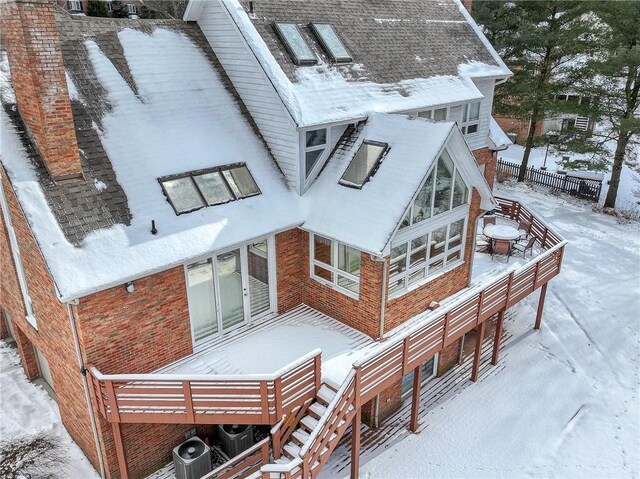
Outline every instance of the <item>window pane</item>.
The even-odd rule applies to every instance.
[[[402,229],[410,225],[411,223],[411,209],[409,209],[400,224],[399,229]]]
[[[431,119],[432,117],[432,111],[430,110],[426,110],[428,111],[424,111],[418,112],[417,116],[423,118]]]
[[[472,124],[467,126],[465,131],[462,132],[465,134],[472,134],[477,132],[478,130],[478,124]]]
[[[409,278],[409,285],[414,284],[419,281],[423,279],[425,276],[425,269],[420,269],[414,272],[410,273]]]
[[[468,120],[466,121],[477,121],[479,118],[480,106],[480,102],[476,102],[469,105],[468,114]]]
[[[298,28],[296,24],[290,23],[276,23],[275,26],[276,31],[292,56],[293,61],[296,63],[309,63],[313,64],[317,63],[317,59],[315,55],[308,45]]]
[[[391,253],[390,276],[405,271],[406,267],[406,262],[407,244],[405,243],[400,245],[395,246],[391,249]]]
[[[305,173],[307,177],[313,169],[313,168],[320,157],[325,150],[321,149],[317,150],[310,151],[305,154]]]
[[[360,274],[360,251],[340,243],[338,243],[338,268],[343,271],[350,273],[356,276]]]
[[[405,278],[402,274],[401,276],[394,278],[390,278],[389,283],[389,289],[388,294],[392,294],[396,292],[405,288]]]
[[[443,267],[444,260],[442,258],[436,261],[435,261],[429,265],[428,271],[428,275],[432,275],[438,273]]]
[[[430,252],[428,257],[433,258],[443,253],[444,252],[446,235],[447,230],[446,226],[441,228],[434,231],[431,235]]]
[[[433,119],[437,121],[446,121],[447,119],[447,108],[443,108],[439,109],[435,109],[433,115]]]
[[[447,211],[450,209],[452,185],[453,181],[453,173],[454,165],[446,149],[438,160],[435,193],[433,216]]]
[[[332,265],[331,244],[331,240],[314,234],[314,259],[328,265]]]
[[[193,177],[195,182],[209,205],[215,205],[230,201],[234,199],[226,184],[222,178],[219,172],[213,172]]]
[[[458,246],[462,243],[463,230],[464,224],[464,218],[451,224],[450,226],[448,242],[448,249],[454,248]]]
[[[355,293],[359,293],[359,283],[355,281],[353,281],[347,278],[340,275],[338,275],[337,279],[337,283],[338,285]]]
[[[452,263],[459,260],[461,252],[459,251],[456,252],[451,254],[447,257],[447,264]]]
[[[237,249],[217,256],[218,283],[220,287],[220,307],[222,327],[223,331],[243,322],[245,317],[244,306],[240,250]]]
[[[325,129],[320,129],[316,130],[306,131],[306,148],[309,148],[326,144],[327,130]]]
[[[338,36],[332,25],[329,24],[313,23],[311,25],[314,32],[318,37],[322,44],[334,61],[340,62],[343,61],[351,61],[351,56]]]
[[[191,211],[205,206],[190,177],[184,177],[171,180],[162,181],[162,184],[176,212],[179,213]]]
[[[314,267],[314,275],[318,277],[326,280],[330,282],[333,282],[333,273],[330,271],[326,269],[316,265]]]
[[[340,182],[344,184],[354,185],[360,187],[365,183],[374,172],[378,165],[388,145],[385,144],[377,144],[364,141],[360,147],[341,178]]]
[[[242,166],[223,171],[224,176],[236,197],[241,198],[261,193],[246,166]]]
[[[205,262],[188,266],[187,283],[188,281],[188,298],[190,318],[193,330],[194,339],[198,340],[209,335],[217,333],[218,329],[218,325],[215,311],[213,273],[211,259]]]
[[[426,262],[427,251],[427,247],[428,235],[424,235],[411,241],[411,254],[409,262],[409,267],[411,268],[418,265]]]
[[[456,172],[455,179],[452,204],[452,208],[458,207],[467,202],[468,189],[461,176],[458,171]]]
[[[264,312],[270,309],[269,283],[268,249],[266,240],[247,246],[250,308],[250,316],[255,316]]]
[[[429,218],[431,215],[431,204],[435,171],[433,170],[418,194],[413,205],[413,223],[417,223]]]

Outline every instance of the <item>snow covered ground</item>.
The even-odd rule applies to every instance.
[[[419,434],[410,436],[361,466],[361,477],[375,479],[430,477],[637,477],[640,473],[639,387],[640,265],[640,225],[636,223],[619,224],[615,218],[593,212],[588,204],[576,200],[544,195],[523,185],[511,188],[499,188],[497,194],[521,200],[542,216],[568,240],[561,276],[549,283],[542,331],[527,334],[510,346],[506,368],[490,379],[473,385],[421,418],[426,425]],[[516,306],[518,317],[527,317],[533,325],[537,294]]]
[[[622,171],[616,206],[622,209],[633,209],[640,212],[640,174],[630,168],[625,164]],[[548,172],[555,172],[559,167],[559,163],[561,160],[561,155],[555,155],[550,151],[545,163],[546,146],[532,149],[528,165],[538,168],[546,164]],[[512,163],[521,164],[524,152],[524,147],[517,145],[512,145],[506,150],[498,153],[498,158]],[[600,203],[603,204],[607,193],[607,182],[611,176],[611,172],[606,172],[604,178],[604,183],[600,197]]]
[[[51,471],[54,477],[62,479],[91,479],[99,477],[80,449],[73,441],[61,423],[58,409],[56,404],[43,388],[28,381],[21,366],[17,350],[4,341],[0,341],[0,440],[5,441],[10,441],[14,438],[41,433],[47,433],[58,439],[63,450],[67,451],[69,462],[58,471]]]

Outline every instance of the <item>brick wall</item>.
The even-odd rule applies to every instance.
[[[523,145],[528,135],[529,125],[530,124],[529,120],[524,120],[498,116],[494,116],[495,120],[504,132],[507,133],[515,132],[517,136],[516,142]],[[539,120],[536,124],[535,133],[535,137],[541,136],[542,134],[543,121]]]
[[[26,313],[14,263],[10,250],[4,217],[0,229],[0,306],[11,319],[16,335],[16,342],[26,374],[31,380],[39,376],[33,348],[34,345],[47,360],[49,364],[63,424],[97,469],[98,462],[76,353],[66,306],[57,299],[54,284],[45,263],[22,212],[17,202],[4,170],[0,169],[4,190],[8,200],[11,217],[22,257],[24,269],[38,327],[37,331],[25,319]]]
[[[479,166],[484,166],[484,175],[487,182],[492,189],[495,182],[497,166],[497,158],[492,151],[487,148],[483,148],[481,149],[475,150],[472,152]]]
[[[31,135],[39,150],[47,168],[54,180],[82,177],[82,173],[63,61],[60,46],[60,39],[55,20],[54,11],[55,5],[48,0],[15,0],[0,5],[0,18],[10,65],[13,84],[20,113]]]

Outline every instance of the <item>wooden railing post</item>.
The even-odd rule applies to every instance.
[[[319,354],[315,356],[314,361],[314,365],[315,387],[316,394],[319,390],[321,386],[321,355]]]
[[[261,413],[263,423],[266,424],[269,422],[276,422],[275,418],[271,419],[271,409],[269,401],[268,386],[266,381],[260,381],[260,392],[262,415]],[[275,393],[275,386],[274,389],[274,401],[277,400]]]
[[[478,325],[476,332],[476,341],[471,379],[471,381],[475,382],[477,381],[480,361],[482,350],[482,344],[484,333],[485,326],[485,322],[483,322]]]
[[[498,316],[496,326],[491,363],[493,366],[497,365],[499,350],[501,339],[503,327],[504,318],[505,314],[505,309],[503,309],[498,312]]]
[[[276,421],[281,421],[283,414],[283,409],[282,386],[282,377],[276,377],[274,383],[274,393],[275,403],[276,417]]]
[[[354,391],[354,405],[356,412],[353,418],[352,423],[351,459],[351,479],[358,479],[359,475],[359,461],[361,438],[361,396],[360,392],[361,380],[361,369],[358,365],[355,370]]]
[[[448,344],[447,340],[448,338],[448,334],[450,326],[450,311],[448,311],[445,315],[444,333],[443,334],[444,338],[443,341],[443,345],[445,348]]]
[[[509,303],[512,286],[512,284],[514,276],[514,272],[513,271],[509,274],[508,281],[506,294],[506,298],[505,309],[509,307]]]
[[[407,374],[407,368],[409,360],[409,336],[408,336],[404,338],[403,343],[403,348],[402,365],[403,375]]]
[[[128,479],[129,475],[126,457],[126,454],[122,437],[121,426],[119,422],[112,422],[112,428],[116,450],[118,464],[120,471],[120,475],[121,479]]]
[[[410,423],[409,428],[411,432],[416,433],[418,429],[419,423],[420,392],[421,385],[422,369],[422,364],[419,364],[417,368],[415,368],[414,372],[413,381],[412,402],[412,406]]]
[[[110,422],[119,423],[120,421],[119,409],[113,383],[111,380],[107,380],[104,382],[107,393],[107,400],[110,405],[110,411],[109,415],[110,419]]]
[[[540,296],[538,304],[536,319],[534,329],[539,330],[541,326],[541,323],[544,305],[546,294],[548,283],[545,283],[541,289]]]
[[[185,404],[185,410],[187,418],[188,424],[195,424],[195,414],[193,405],[193,401],[191,388],[190,381],[186,380],[182,382],[183,388],[183,393]]]

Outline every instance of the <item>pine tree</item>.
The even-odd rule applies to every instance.
[[[87,15],[95,17],[108,17],[109,13],[107,3],[105,0],[89,0],[88,5]]]
[[[503,116],[530,121],[524,153],[517,181],[524,181],[530,153],[534,145],[536,125],[548,115],[561,112],[565,106],[556,101],[556,96],[566,91],[575,60],[592,47],[585,39],[591,27],[585,12],[584,2],[556,0],[526,0],[516,1],[475,0],[472,14],[483,27],[489,39],[514,73],[514,77],[495,89],[495,111]]]

